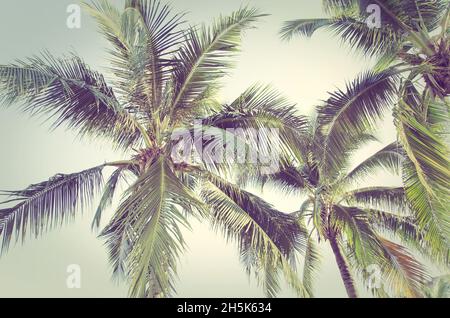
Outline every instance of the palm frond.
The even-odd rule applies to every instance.
[[[387,109],[394,101],[396,91],[395,78],[391,72],[377,73],[368,72],[361,75],[351,83],[347,84],[346,92],[339,90],[331,95],[326,104],[318,108],[318,121],[319,125],[325,132],[325,138],[323,148],[324,154],[342,154],[345,149],[354,143],[356,138],[367,132],[371,128],[375,126],[377,120],[381,118]],[[327,169],[339,170],[342,165],[342,156],[330,156]]]
[[[106,239],[114,272],[120,274],[122,270],[126,269],[126,275],[130,280],[130,296],[135,297],[168,297],[174,288],[173,281],[177,268],[177,260],[184,248],[184,242],[181,231],[181,227],[189,227],[184,211],[192,211],[193,206],[202,209],[202,204],[193,192],[178,179],[166,159],[161,155],[127,192],[127,196],[119,207],[113,218],[102,234]]]
[[[412,251],[420,253],[422,256],[436,264],[442,264],[442,259],[446,259],[447,255],[450,255],[449,248],[444,246],[434,246],[425,240],[426,233],[418,227],[414,216],[405,216],[383,211],[371,209],[367,210],[369,220],[375,227],[379,231],[400,239],[401,243],[411,249]]]
[[[415,259],[413,255],[411,255],[407,249],[400,245],[383,238],[379,237],[379,240],[384,251],[385,260],[381,264],[381,269],[385,278],[384,282],[388,285],[390,290],[398,297],[421,297],[424,284],[429,278],[422,264]]]
[[[296,35],[311,37],[317,30],[324,28],[329,30],[334,34],[339,36],[343,42],[348,44],[352,49],[359,50],[370,56],[379,55],[395,51],[401,42],[402,36],[396,32],[389,28],[370,28],[367,23],[363,20],[348,16],[340,16],[336,17],[319,19],[302,19],[289,21],[285,23],[281,31],[281,37],[287,41]]]
[[[376,228],[382,231],[385,231],[395,236],[400,238],[402,242],[407,243],[413,242],[419,244],[415,246],[420,246],[422,241],[422,237],[423,233],[418,229],[414,219],[412,216],[408,216],[400,215],[395,213],[372,209],[364,209],[368,214],[368,218],[370,223],[374,224]]]
[[[355,8],[355,7],[359,5],[359,1],[357,0],[322,0],[322,4],[323,8],[327,13],[332,14],[337,14],[335,15],[341,14]]]
[[[225,70],[231,67],[233,58],[240,48],[241,35],[243,31],[250,28],[254,22],[264,15],[259,13],[257,9],[243,8],[226,17],[221,17],[215,21],[212,27],[203,26],[198,30],[192,29],[186,37],[186,40],[176,55],[177,63],[172,80],[174,84],[173,100],[170,107],[170,114],[174,114],[172,120],[179,120],[192,113],[192,106],[197,104],[192,101],[198,100],[198,96],[202,95],[210,83],[214,82],[225,74]]]
[[[313,298],[314,292],[314,280],[317,273],[318,272],[321,259],[318,249],[318,247],[315,242],[313,236],[312,238],[311,233],[307,239],[306,248],[304,255],[303,267],[302,272],[302,278],[303,284],[309,295]],[[299,222],[306,232],[306,225],[303,220]]]
[[[113,172],[108,180],[105,185],[102,196],[94,217],[92,222],[91,229],[97,228],[97,230],[100,225],[101,217],[104,210],[108,208],[112,203],[116,189],[117,188],[121,178],[124,171],[123,168],[120,167]]]
[[[331,219],[332,227],[338,232],[343,234],[342,240],[345,239],[347,244],[352,251],[352,256],[366,267],[370,265],[370,261],[375,258],[376,252],[375,254],[376,249],[374,247],[378,245],[376,238],[376,234],[368,222],[368,218],[366,213],[360,209],[355,207],[348,207],[340,205],[333,206],[333,213]]]
[[[395,142],[388,145],[371,156],[359,164],[349,172],[342,182],[346,184],[352,184],[359,181],[375,172],[379,169],[389,172],[395,175],[399,175],[401,171],[401,165],[404,158],[404,154],[402,150],[400,145],[396,142]]]
[[[378,4],[381,8],[382,22],[388,27],[396,30],[405,32],[409,30],[413,31],[417,31],[421,28],[425,28],[426,31],[431,32],[435,30],[438,27],[446,7],[448,7],[448,1],[444,0],[431,1],[423,0],[412,0],[414,1],[404,0],[399,1],[393,0],[374,0],[373,4]],[[361,0],[361,6],[366,5],[371,1],[368,0]],[[409,27],[405,30],[405,26]]]
[[[103,165],[77,173],[69,174],[58,174],[46,181],[36,184],[31,185],[24,190],[3,192],[12,198],[4,203],[17,203],[14,207],[0,209],[0,236],[2,239],[2,245],[1,252],[5,252],[8,248],[12,239],[15,237],[17,242],[20,238],[23,242],[27,235],[37,237],[51,229],[61,226],[65,223],[74,219],[79,209],[84,209],[92,200],[101,187],[102,181],[102,173]]]
[[[33,115],[44,115],[53,121],[53,127],[64,125],[76,130],[80,135],[104,136],[112,139],[118,146],[125,147],[135,144],[140,141],[140,133],[132,116],[123,109],[119,104],[112,89],[107,85],[102,75],[92,70],[78,57],[74,55],[68,58],[57,58],[48,53],[31,58],[26,61],[19,61],[15,64],[0,66],[0,99],[6,106],[18,102],[23,102],[23,110]]]
[[[281,270],[288,282],[300,296],[309,296],[298,277],[295,267],[295,254],[297,250],[306,248],[306,236],[293,217],[275,210],[272,206],[256,196],[237,187],[216,176],[209,175],[208,180],[205,184],[202,193],[204,199],[212,208],[212,220],[214,228],[221,229],[227,239],[233,239],[238,241],[242,259],[245,263],[249,272],[253,269],[263,286],[268,296],[273,297],[279,290],[278,275]]]
[[[308,37],[311,37],[317,30],[326,26],[330,26],[334,20],[327,18],[325,19],[298,19],[285,22],[280,32],[281,38],[284,40],[290,40],[296,35],[300,35]]]
[[[449,246],[448,239],[450,231],[450,220],[447,207],[450,201],[450,194],[448,188],[450,177],[450,170],[449,151],[447,146],[431,129],[420,122],[420,116],[402,99],[400,103],[402,108],[395,113],[400,140],[408,157],[403,163],[403,177],[406,194],[414,212],[420,229],[426,231],[425,239],[429,241],[436,249],[440,246],[444,248]]]
[[[306,175],[297,167],[290,165],[285,165],[281,167],[280,166],[280,170],[276,172],[271,174],[267,174],[259,176],[247,176],[248,180],[252,180],[262,185],[268,184],[272,185],[277,188],[277,190],[281,191],[287,194],[292,194],[297,193],[297,194],[306,188],[308,180]]]
[[[409,210],[404,188],[402,187],[368,187],[366,188],[359,188],[343,195],[344,199],[348,204],[362,206],[369,208],[380,209],[380,210],[389,211],[401,212],[406,215]]]
[[[225,105],[219,112],[216,112],[204,120],[205,124],[223,129],[235,129],[254,130],[258,129],[260,132],[264,130],[275,129],[279,139],[279,143],[275,140],[277,136],[261,134],[258,137],[258,142],[268,145],[271,144],[273,148],[278,148],[286,153],[292,152],[302,147],[300,142],[303,139],[308,127],[307,119],[297,113],[295,106],[290,103],[278,92],[269,85],[267,86],[256,84],[247,89],[245,92],[229,105]]]
[[[379,265],[382,282],[385,286],[381,291],[392,292],[395,296],[417,297],[421,295],[421,287],[428,277],[422,265],[402,246],[384,239],[374,231],[369,222],[370,220],[366,212],[358,208],[352,207],[335,206],[334,209],[335,214],[334,219],[337,226],[344,227],[345,233],[345,246],[347,258],[351,261],[351,265],[365,278],[364,281],[367,282],[367,268],[371,265]],[[376,293],[380,291],[371,290]]]
[[[172,57],[183,38],[183,33],[179,28],[183,23],[183,14],[171,14],[170,6],[164,5],[159,1],[141,1],[127,0],[125,4],[125,10],[121,12],[107,1],[98,0],[86,6],[91,15],[96,19],[101,31],[112,44],[114,49],[110,53],[112,70],[117,80],[115,84],[122,96],[126,97],[129,107],[139,106],[138,110],[149,115],[160,107],[162,90],[166,80],[170,77],[170,72],[174,63]]]

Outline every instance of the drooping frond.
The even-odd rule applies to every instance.
[[[104,210],[108,208],[112,203],[116,189],[117,188],[121,178],[124,171],[123,168],[120,167],[113,172],[107,182],[106,182],[100,202],[95,214],[94,218],[92,222],[92,229],[97,228],[97,230],[100,225],[101,217]]]
[[[399,34],[388,28],[370,28],[364,20],[359,20],[349,16],[339,16],[339,17],[316,19],[301,19],[289,21],[285,23],[281,31],[281,35],[283,39],[288,40],[296,35],[300,35],[310,37],[319,29],[325,28],[337,35],[340,36],[343,42],[348,44],[351,48],[360,50],[369,56],[385,54],[389,52],[393,52],[400,45],[402,37]]]
[[[372,3],[379,5],[382,22],[385,26],[395,30],[404,32],[411,31],[417,31],[423,27],[426,31],[431,32],[437,28],[448,4],[448,0],[438,0],[434,1],[422,0],[403,0],[399,1],[395,0],[374,0]],[[360,0],[360,7],[365,8],[370,2],[370,0]]]
[[[403,165],[403,180],[407,197],[416,216],[419,228],[427,232],[425,239],[437,249],[441,246],[446,250],[450,245],[448,241],[450,230],[450,217],[448,213],[448,207],[450,200],[450,193],[448,187],[450,176],[449,150],[447,145],[435,134],[431,127],[425,126],[420,120],[420,114],[402,99],[400,103],[401,107],[395,114],[399,137],[408,158]]]
[[[395,213],[372,209],[365,209],[368,215],[369,222],[371,222],[376,228],[382,232],[386,231],[386,232],[395,236],[399,238],[402,242],[407,244],[413,242],[418,244],[414,247],[421,246],[423,237],[420,230],[418,229],[414,219],[412,216],[408,216],[400,215]]]
[[[119,146],[126,147],[137,143],[140,139],[140,134],[131,115],[121,108],[112,90],[106,83],[102,75],[92,70],[78,57],[74,55],[68,58],[58,58],[46,53],[41,56],[30,58],[26,61],[20,61],[15,64],[0,66],[0,101],[6,105],[10,105],[17,102],[22,103],[24,111],[34,115],[44,115],[53,121],[53,128],[62,125],[75,129],[80,135],[88,135],[96,137],[101,136],[109,137]]]
[[[177,178],[167,160],[161,155],[127,192],[127,196],[119,207],[110,223],[102,233],[106,239],[114,272],[120,274],[121,270],[126,269],[126,274],[130,281],[130,296],[135,297],[155,297],[168,296],[174,290],[173,281],[177,266],[177,260],[184,247],[184,242],[181,231],[181,227],[188,227],[186,216],[182,211],[192,211],[192,207],[201,208],[202,204],[196,197],[194,193]]]
[[[315,242],[313,236],[312,238],[311,233],[307,239],[306,248],[304,255],[303,267],[302,272],[302,278],[303,284],[309,295],[313,298],[314,292],[314,279],[318,272],[321,259],[319,254],[318,247]],[[306,230],[306,225],[302,219],[300,223],[302,227]]]
[[[423,286],[429,277],[424,268],[423,265],[414,258],[407,249],[400,245],[383,238],[379,237],[379,241],[383,249],[385,259],[382,259],[381,268],[383,275],[385,284],[389,285],[389,290],[392,290],[393,294],[397,296],[410,297],[421,297]]]
[[[289,39],[296,35],[311,36],[318,29],[325,28],[340,36],[342,40],[353,48],[358,49],[370,56],[396,53],[403,43],[411,39],[407,36],[413,35],[415,41],[422,42],[426,32],[431,32],[437,29],[448,5],[448,1],[444,0],[435,1],[421,0],[377,0],[373,1],[367,0],[323,0],[323,7],[329,17],[318,19],[300,19],[285,22],[281,32],[282,38]],[[372,26],[368,21],[373,18],[373,10],[370,5],[375,6],[379,13],[377,17],[380,21],[381,27]]]
[[[402,161],[404,158],[404,154],[399,144],[395,142],[388,145],[367,159],[362,162],[350,171],[344,179],[343,182],[347,184],[351,184],[360,181],[364,178],[375,172],[379,169],[383,169],[386,171],[396,175],[400,174]]]
[[[429,245],[434,258],[441,263],[448,264],[449,260],[449,249],[450,245],[448,239],[448,226],[449,222],[448,209],[448,204],[442,203],[449,198],[435,187],[431,193],[428,184],[423,183],[412,161],[406,160],[403,166],[403,177],[405,188],[405,192],[414,214],[418,226],[425,234],[423,238]]]
[[[346,244],[351,248],[353,257],[366,266],[371,265],[370,261],[376,257],[376,247],[378,244],[376,240],[376,234],[368,222],[368,218],[366,213],[358,208],[353,207],[337,206],[339,205],[333,207],[333,213],[331,219],[331,224],[336,231],[342,233],[343,235],[342,239],[346,239]]]
[[[300,296],[309,296],[298,277],[295,267],[295,255],[297,250],[305,249],[305,240],[306,234],[299,226],[293,217],[278,211],[261,199],[216,176],[209,175],[209,181],[205,183],[202,192],[205,202],[211,206],[213,226],[217,229],[221,229],[228,239],[238,240],[242,259],[247,266],[249,273],[252,269],[262,284],[268,296],[274,297],[279,290],[278,276],[281,270],[288,282]]]
[[[258,142],[266,145],[270,144],[273,148],[277,147],[281,150],[283,149],[287,152],[296,150],[300,145],[308,126],[306,118],[298,114],[294,105],[290,103],[278,92],[270,86],[264,86],[257,84],[247,89],[245,92],[229,105],[224,106],[220,111],[213,114],[203,121],[207,125],[224,129],[231,129],[258,130],[258,132],[271,129],[278,135],[276,136],[271,136],[268,132],[267,136],[262,135],[258,136]],[[276,139],[275,137],[279,139],[278,144]]]
[[[399,215],[394,213],[370,209],[365,211],[367,211],[369,220],[380,233],[385,233],[394,237],[400,240],[400,242],[415,252],[419,252],[424,257],[433,262],[442,263],[442,259],[447,257],[445,256],[450,254],[449,248],[444,246],[438,246],[430,244],[425,238],[426,233],[418,227],[414,216],[407,216]]]
[[[366,188],[360,188],[346,193],[343,196],[346,202],[351,205],[355,205],[387,211],[393,211],[405,214],[407,214],[409,210],[408,203],[406,197],[404,187],[368,187]]]
[[[257,9],[243,8],[226,17],[221,17],[215,21],[212,27],[203,26],[198,30],[192,29],[187,36],[185,43],[182,46],[176,56],[178,62],[174,71],[173,80],[174,92],[169,114],[173,115],[172,121],[185,120],[185,116],[193,113],[197,104],[193,102],[208,89],[209,84],[221,78],[232,65],[233,58],[240,49],[241,36],[243,31],[250,28],[254,22],[264,15],[260,14]]]
[[[365,279],[366,282],[371,281],[367,279],[367,270],[369,266],[374,265],[378,266],[380,277],[375,278],[381,280],[382,290],[395,296],[418,297],[421,293],[421,287],[428,277],[423,267],[404,247],[383,238],[377,234],[369,223],[370,219],[365,211],[352,207],[334,206],[335,226],[342,227],[345,231],[345,240],[346,254],[352,265]],[[378,293],[377,289],[372,292]]]
[[[280,167],[280,170],[274,173],[270,174],[266,174],[261,176],[255,177],[250,176],[248,177],[250,180],[257,179],[255,180],[263,185],[268,184],[273,185],[278,190],[288,194],[298,193],[305,189],[307,185],[308,180],[306,175],[302,173],[298,167],[290,166],[287,165]]]
[[[323,148],[325,154],[330,154],[329,159],[325,164],[325,170],[332,169],[339,170],[342,166],[342,156],[330,155],[333,154],[342,154],[347,148],[353,144],[355,140],[375,125],[377,120],[383,116],[386,110],[394,100],[396,91],[395,78],[391,72],[377,73],[367,72],[358,77],[355,81],[347,85],[346,91],[339,90],[331,95],[326,104],[318,108],[318,121],[319,125],[324,131],[325,138]]]
[[[296,35],[300,35],[310,37],[320,28],[331,25],[333,23],[333,19],[325,18],[323,19],[298,19],[285,22],[280,32],[282,39],[286,40],[290,40]]]
[[[31,185],[24,190],[4,192],[12,198],[2,204],[16,203],[16,205],[8,208],[4,208],[0,210],[0,238],[2,238],[2,245],[1,252],[5,252],[9,246],[11,241],[14,237],[18,240],[25,240],[27,235],[37,237],[49,230],[62,225],[74,219],[79,208],[81,210],[87,206],[101,187],[102,181],[102,173],[103,166],[99,166],[94,168],[77,173],[69,174],[58,174],[47,181]]]

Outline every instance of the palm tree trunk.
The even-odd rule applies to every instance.
[[[340,271],[341,277],[345,286],[347,293],[350,298],[357,298],[357,294],[352,277],[347,264],[342,254],[336,239],[336,235],[330,235],[329,238],[330,244],[334,254],[338,267]]]

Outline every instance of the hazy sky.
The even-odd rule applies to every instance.
[[[224,102],[232,100],[254,82],[271,83],[294,102],[304,114],[311,113],[314,106],[327,97],[327,92],[343,86],[345,82],[369,67],[370,62],[352,53],[326,32],[319,33],[311,39],[297,39],[289,43],[282,43],[277,34],[283,21],[295,18],[313,18],[322,16],[320,0],[257,0],[251,1],[229,0],[173,0],[172,5],[177,10],[190,12],[188,19],[193,24],[210,21],[219,14],[227,14],[246,3],[260,8],[262,12],[272,14],[245,35],[243,49],[235,71],[226,79],[220,96]],[[24,246],[16,246],[0,259],[0,297],[20,296],[59,297],[126,297],[127,286],[112,284],[106,253],[101,241],[89,230],[93,211],[85,211],[76,223],[50,233],[43,238],[27,240]],[[0,107],[0,190],[21,189],[32,183],[43,181],[57,173],[77,172],[109,160],[120,159],[120,154],[110,151],[107,144],[80,142],[73,133],[58,129],[50,134],[46,124],[42,125],[42,119],[30,118],[13,108],[5,109]],[[75,51],[93,67],[101,71],[106,65],[105,43],[88,14],[82,14],[82,29],[67,29],[66,24],[66,7],[76,0],[17,0],[1,2],[0,7],[0,65],[46,50],[56,54]],[[238,254],[233,244],[227,244],[204,224],[195,223],[192,232],[185,234],[190,249],[181,260],[177,289],[179,297],[262,297],[263,293],[253,280],[249,280],[238,260]],[[328,248],[323,247],[323,265],[317,280],[317,296],[327,297],[346,296],[345,291]],[[282,211],[290,212],[298,209],[301,202],[295,197],[287,198],[278,193],[266,189],[261,195]],[[81,265],[82,281],[81,289],[67,289],[66,284],[66,269],[69,264]],[[381,141],[390,142],[396,138],[389,119],[380,134]],[[383,146],[379,144],[361,151],[355,160],[363,158]],[[383,176],[385,183],[397,181],[387,176]],[[295,296],[287,290],[279,296]],[[122,1],[111,1],[120,5]]]

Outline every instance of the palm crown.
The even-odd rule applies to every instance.
[[[317,29],[325,28],[332,31],[353,48],[361,51],[377,61],[374,70],[363,74],[353,82],[349,84],[346,92],[339,91],[330,99],[327,111],[330,115],[337,114],[332,127],[337,133],[334,144],[338,145],[353,139],[368,128],[376,126],[378,120],[389,108],[393,110],[393,115],[398,134],[398,139],[406,154],[402,171],[406,195],[417,218],[418,226],[425,232],[424,237],[432,248],[435,260],[448,264],[450,227],[450,220],[447,207],[450,200],[448,184],[450,180],[450,154],[447,140],[449,113],[448,97],[450,93],[450,60],[449,39],[450,7],[448,1],[394,0],[323,0],[324,8],[330,17],[321,19],[302,19],[286,22],[281,32],[283,38],[290,39],[295,35],[312,36]],[[374,27],[367,23],[369,13],[365,12],[369,4],[376,4],[380,10],[381,28]]]
[[[354,274],[358,274],[368,289],[376,295],[384,297],[388,295],[417,297],[422,295],[423,285],[428,279],[425,269],[406,248],[390,240],[400,241],[415,251],[432,258],[429,247],[423,239],[424,234],[417,225],[416,217],[409,207],[403,187],[366,187],[362,188],[358,185],[376,171],[383,170],[399,175],[401,171],[401,163],[406,157],[398,142],[388,145],[353,168],[350,165],[351,155],[364,144],[377,140],[371,133],[363,133],[351,142],[333,148],[333,152],[326,151],[333,142],[336,131],[331,127],[335,124],[327,113],[328,104],[318,107],[318,116],[314,124],[310,127],[308,136],[298,152],[288,160],[280,171],[273,174],[248,178],[247,181],[265,184],[271,184],[287,193],[306,196],[299,210],[293,214],[304,231],[309,232],[303,268],[303,281],[306,288],[312,293],[314,272],[319,268],[320,256],[315,242],[328,241],[333,252],[349,297],[356,297],[357,293],[353,278]],[[380,271],[382,286],[371,286],[370,269],[375,264]]]
[[[294,106],[268,86],[254,85],[229,104],[223,106],[215,99],[220,80],[233,65],[233,58],[239,51],[242,34],[264,15],[252,8],[243,8],[226,17],[219,17],[211,26],[185,27],[183,14],[172,14],[170,7],[155,1],[126,0],[124,10],[118,10],[105,0],[98,0],[85,6],[98,23],[100,31],[109,40],[110,82],[75,55],[59,59],[48,53],[9,65],[0,66],[0,100],[6,105],[22,103],[24,112],[47,115],[57,127],[63,125],[75,130],[84,137],[104,137],[127,156],[124,160],[106,163],[74,174],[60,174],[20,191],[9,191],[8,207],[0,210],[1,251],[6,251],[12,239],[23,239],[29,232],[36,236],[75,217],[79,209],[87,206],[98,192],[103,192],[91,226],[99,227],[103,213],[112,203],[121,183],[132,181],[111,219],[100,234],[106,241],[114,275],[128,279],[131,297],[164,297],[173,294],[178,259],[185,247],[182,233],[192,217],[205,218],[228,239],[237,241],[242,261],[249,273],[255,273],[268,296],[274,296],[280,289],[278,278],[281,272],[299,296],[313,296],[312,277],[319,261],[314,239],[330,242],[349,296],[357,296],[352,270],[367,279],[367,265],[379,264],[385,286],[371,290],[378,295],[421,295],[427,276],[420,263],[396,239],[434,261],[448,263],[448,216],[445,209],[448,175],[447,149],[441,140],[448,114],[443,95],[447,94],[440,67],[444,60],[436,57],[442,44],[420,51],[405,51],[410,45],[418,45],[419,29],[425,26],[431,33],[441,16],[430,8],[418,6],[423,24],[412,24],[403,16],[389,20],[389,32],[365,29],[357,20],[356,1],[325,1],[327,9],[336,15],[330,20],[290,22],[286,27],[286,36],[299,32],[310,36],[318,27],[329,26],[344,30],[354,45],[370,51],[369,41],[381,41],[374,54],[384,54],[377,69],[360,75],[343,90],[335,91],[319,110],[317,120],[312,124],[296,113]],[[308,195],[299,212],[292,214],[282,213],[256,195],[244,190],[223,176],[235,173],[233,160],[213,161],[212,153],[220,148],[231,127],[252,135],[255,128],[262,128],[257,137],[266,145],[260,147],[236,134],[231,140],[246,149],[254,149],[264,157],[270,147],[279,149],[281,170],[267,174],[260,163],[244,164],[240,180],[256,178],[258,182],[274,182],[282,189]],[[400,142],[389,145],[353,169],[349,169],[350,156],[361,144],[374,139],[370,129],[393,103]],[[381,167],[403,175],[405,186],[396,188],[377,187],[359,188],[357,181]],[[181,132],[194,133],[193,148],[198,151],[207,150],[199,162],[190,158],[175,161],[174,150],[185,143],[173,138]],[[105,167],[115,168],[104,186],[101,175]],[[297,272],[298,254],[305,256],[302,278]],[[433,43],[447,43],[447,33],[443,32]],[[194,136],[206,130],[210,133],[208,138]],[[425,85],[418,88],[417,77],[424,79]],[[414,65],[411,54],[423,61]],[[383,11],[395,2],[385,1]],[[278,137],[264,128],[275,128]],[[408,71],[407,81],[398,81]]]
[[[106,240],[115,276],[125,276],[130,282],[130,296],[158,297],[170,295],[174,290],[173,280],[177,267],[177,260],[185,245],[181,229],[188,226],[190,216],[207,218],[228,237],[237,240],[248,270],[256,269],[269,296],[278,291],[277,274],[282,271],[299,294],[306,293],[292,265],[290,256],[304,235],[294,218],[278,211],[261,199],[227,181],[216,173],[231,167],[227,162],[208,165],[174,161],[172,154],[174,143],[170,136],[181,128],[191,131],[197,129],[193,124],[194,120],[203,120],[204,127],[215,128],[217,137],[228,128],[273,127],[280,131],[280,145],[290,145],[305,128],[305,119],[296,115],[292,105],[270,88],[258,85],[249,88],[233,103],[223,106],[214,99],[218,81],[232,65],[233,57],[238,51],[242,33],[263,15],[251,8],[243,8],[226,17],[220,17],[210,26],[183,28],[184,15],[171,13],[170,8],[157,1],[126,1],[124,10],[118,10],[107,1],[99,0],[85,6],[97,21],[101,31],[111,43],[110,58],[112,86],[107,83],[102,75],[88,67],[79,57],[55,58],[49,53],[13,64],[0,67],[0,95],[4,104],[23,103],[24,110],[34,114],[44,114],[53,120],[55,127],[65,125],[77,131],[83,136],[103,136],[130,157],[126,160],[107,163],[75,174],[59,174],[44,182],[32,185],[23,190],[7,192],[11,207],[0,210],[0,232],[4,252],[13,237],[24,238],[27,232],[37,235],[74,217],[77,211],[91,201],[97,191],[104,189],[93,223],[94,228],[99,226],[103,211],[111,204],[118,185],[125,179],[133,180],[111,220],[101,234]],[[102,187],[102,171],[106,167],[116,168]],[[213,140],[195,140],[206,147],[216,144]]]

